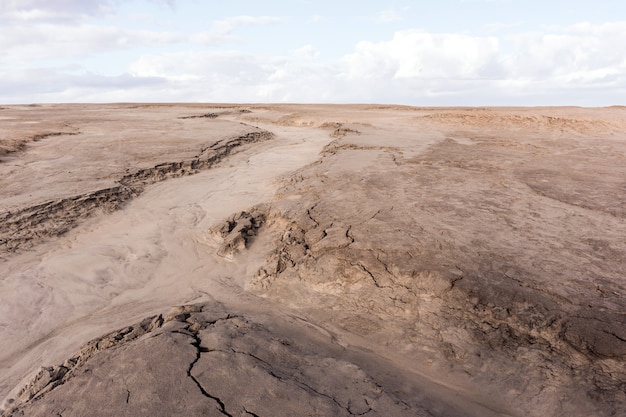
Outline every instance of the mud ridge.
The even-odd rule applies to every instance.
[[[213,119],[218,117],[219,115],[215,113],[207,113],[199,115],[195,115],[185,116],[179,117],[179,119],[187,119],[206,118]]]
[[[482,111],[478,108],[471,112],[448,112],[419,116],[418,119],[423,120],[427,120],[439,123],[447,124],[451,122],[461,126],[482,128],[486,126],[501,126],[504,128],[510,128],[553,129],[557,130],[584,133],[595,131],[619,131],[620,127],[607,121],[588,119],[582,119],[542,115],[525,116],[519,115],[504,115],[491,111]]]
[[[36,142],[52,137],[64,135],[72,136],[81,134],[77,131],[62,132],[60,131],[56,131],[54,132],[40,133],[24,138],[4,139],[0,140],[0,157],[8,155],[12,153],[24,151],[30,142]]]
[[[228,110],[217,112],[210,112],[198,115],[194,115],[184,116],[178,117],[178,119],[192,119],[203,118],[214,119],[220,116],[229,115],[237,115],[249,113],[252,113],[252,111],[248,109],[236,109],[234,110]],[[214,108],[231,108],[229,107],[225,107],[217,106]]]

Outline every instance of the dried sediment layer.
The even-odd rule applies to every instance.
[[[590,295],[575,298],[562,296],[556,282],[545,287],[539,284],[541,273],[489,247],[468,256],[452,236],[425,236],[425,232],[390,213],[403,211],[398,206],[371,213],[325,216],[323,200],[309,206],[300,216],[282,218],[277,223],[289,225],[278,229],[277,248],[251,282],[251,287],[274,298],[301,304],[303,299],[310,308],[333,310],[333,325],[346,331],[373,341],[387,354],[392,352],[420,363],[427,361],[448,371],[465,373],[458,380],[466,378],[496,396],[502,396],[524,415],[586,415],[616,415],[626,401],[626,333],[626,321],[621,309],[618,295],[623,289],[616,283],[621,253],[614,255],[613,264]],[[380,247],[372,246],[373,239],[389,239],[396,242]],[[550,276],[557,281],[573,273],[572,269]],[[491,383],[498,379],[502,385],[496,388]]]
[[[363,415],[394,415],[476,416],[496,415],[553,416],[619,416],[626,403],[626,349],[623,262],[626,252],[623,194],[626,172],[622,108],[609,111],[581,109],[419,109],[386,107],[256,106],[254,118],[283,139],[288,135],[292,145],[266,149],[263,159],[248,153],[239,158],[248,170],[244,191],[252,187],[255,166],[269,167],[299,141],[328,139],[317,161],[283,179],[273,201],[274,185],[262,184],[264,192],[197,222],[211,207],[219,206],[218,193],[203,194],[208,187],[227,191],[239,172],[234,166],[225,177],[203,179],[186,193],[200,196],[194,205],[178,201],[179,192],[162,185],[169,202],[147,216],[155,225],[191,209],[190,220],[170,223],[147,241],[168,257],[135,259],[133,251],[112,261],[132,268],[108,269],[133,282],[133,297],[116,296],[114,308],[141,308],[142,298],[172,300],[163,295],[183,288],[180,304],[220,297],[234,308],[185,307],[167,317],[155,317],[95,341],[64,365],[48,368],[16,398],[14,415],[85,414],[88,406],[133,416],[141,406],[155,415],[277,415],[274,403],[292,414]],[[175,163],[126,176],[130,189],[192,168]],[[143,193],[144,204],[134,207],[133,220],[142,218],[143,211],[162,196]],[[14,268],[13,276],[28,278],[30,262]],[[108,276],[96,270],[110,265],[105,257],[94,269],[95,282]],[[301,332],[282,332],[280,323],[291,320]],[[85,256],[80,240],[70,248],[77,257]],[[134,279],[159,275],[155,285]],[[107,235],[106,248],[116,244],[119,237]],[[74,336],[67,327],[59,335]],[[89,249],[100,255],[99,243]],[[183,123],[202,125],[203,119]],[[54,274],[40,275],[54,282]]]
[[[448,111],[429,114],[418,117],[422,120],[426,120],[446,125],[453,125],[458,127],[483,129],[496,127],[504,130],[517,129],[530,129],[534,131],[552,131],[584,133],[595,133],[599,131],[606,131],[619,132],[620,127],[618,123],[612,123],[611,121],[583,118],[557,116],[541,114],[526,115],[522,114],[514,114],[482,109],[463,110],[452,112]]]
[[[277,316],[270,328],[242,314],[231,312],[216,304],[178,306],[165,316],[156,316],[89,342],[76,354],[61,365],[43,369],[31,383],[23,389],[3,416],[9,417],[61,415],[65,416],[144,415],[242,416],[298,415],[357,416],[431,416],[422,403],[416,407],[415,398],[398,398],[399,393],[390,392],[352,361],[340,358],[342,348],[315,335],[290,334]],[[429,408],[441,407],[431,402]]]
[[[272,133],[259,130],[244,135],[219,141],[205,148],[196,156],[185,161],[164,163],[123,176],[117,181],[120,185],[57,201],[53,201],[0,215],[0,250],[8,253],[31,247],[44,239],[61,235],[75,226],[80,220],[90,216],[96,211],[110,212],[118,209],[131,199],[141,194],[145,186],[168,179],[194,174],[212,167],[243,146],[272,138]]]
[[[37,142],[52,137],[64,135],[77,135],[81,133],[75,129],[68,125],[62,126],[63,130],[55,131],[49,131],[45,133],[36,133],[29,136],[22,134],[21,136],[0,138],[0,158],[15,152],[23,151],[30,142]],[[39,131],[42,128],[38,128]]]

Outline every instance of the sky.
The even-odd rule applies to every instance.
[[[626,104],[626,0],[412,0],[359,1],[323,0],[0,0],[0,104],[88,102],[366,103],[456,106],[514,105],[533,106],[554,105],[601,106]]]

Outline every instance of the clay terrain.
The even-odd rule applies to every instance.
[[[0,106],[0,415],[5,416],[536,416],[625,416],[626,408],[626,108],[424,108],[366,105],[295,105],[113,104]]]

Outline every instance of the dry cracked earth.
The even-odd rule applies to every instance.
[[[609,416],[626,416],[626,108],[425,108],[361,105],[308,105],[112,104],[5,106],[0,107],[0,396],[2,416]]]

